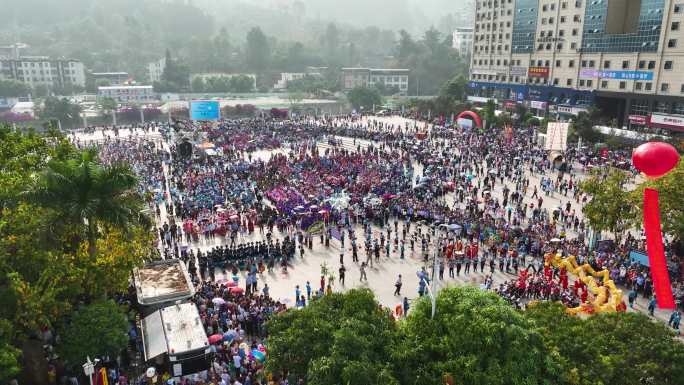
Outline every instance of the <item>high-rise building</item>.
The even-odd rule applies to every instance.
[[[475,102],[495,99],[503,104],[520,103],[555,114],[571,116],[593,104],[601,108],[605,115],[618,121],[619,126],[646,126],[684,131],[684,104],[684,0],[477,0],[476,7],[473,49],[469,87],[470,99]]]
[[[473,28],[458,28],[453,32],[452,39],[452,47],[458,52],[460,56],[470,56],[472,52],[473,38]]]
[[[71,59],[53,59],[46,57],[21,57],[17,59],[4,59],[0,60],[0,79],[9,80],[15,80],[23,83],[32,88],[38,86],[44,86],[49,89],[53,88],[71,86],[85,87],[85,73],[83,63],[77,60]]]
[[[154,62],[148,63],[147,68],[148,66],[148,76],[150,82],[157,82],[161,81],[164,71],[166,67],[166,58],[163,58]]]

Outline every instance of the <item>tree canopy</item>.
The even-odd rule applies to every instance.
[[[580,185],[583,191],[592,198],[583,208],[583,213],[594,230],[599,231],[610,231],[618,237],[632,225],[636,219],[637,207],[633,198],[634,194],[626,189],[629,177],[625,171],[612,168],[606,175],[603,170],[598,169],[592,172],[591,176],[583,181]]]
[[[268,368],[275,374],[287,369],[294,378],[306,378],[309,384],[321,385],[348,384],[353,385],[398,384],[388,363],[389,349],[393,342],[395,330],[395,324],[388,311],[381,309],[370,290],[351,290],[345,294],[335,293],[314,301],[302,310],[287,312],[272,319],[267,325],[270,335],[268,340],[269,352]]]
[[[350,103],[355,109],[359,110],[363,108],[364,111],[372,111],[374,105],[377,109],[381,106],[382,102],[382,96],[378,90],[374,88],[360,87],[356,87],[347,93],[347,97]]]

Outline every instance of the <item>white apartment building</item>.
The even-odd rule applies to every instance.
[[[452,39],[452,47],[458,52],[461,57],[470,56],[472,52],[473,38],[473,28],[458,28],[453,32]]]
[[[166,67],[166,58],[164,57],[157,61],[149,63],[147,65],[149,81],[153,83],[161,81],[164,71]]]
[[[15,80],[23,83],[32,88],[36,86],[44,86],[50,88],[62,87],[72,85],[72,86],[85,87],[85,72],[83,64],[80,61],[72,59],[53,59],[46,57],[22,57],[18,59],[8,59],[0,60],[0,79],[9,80]]]
[[[377,84],[381,84],[388,88],[396,88],[400,94],[406,95],[408,92],[408,81],[410,69],[382,69],[360,68],[342,68],[342,85],[345,90],[350,90],[357,87],[371,87]]]

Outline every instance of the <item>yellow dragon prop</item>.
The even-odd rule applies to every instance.
[[[568,272],[577,276],[587,287],[589,291],[593,296],[593,300],[589,300],[579,306],[572,308],[567,308],[567,313],[575,315],[579,313],[591,314],[599,312],[609,312],[624,311],[623,295],[622,291],[618,289],[610,278],[608,270],[595,271],[589,264],[578,265],[574,256],[563,258],[558,254],[549,253],[545,255],[545,265],[554,267],[565,268]],[[602,284],[599,285],[596,278],[602,278]]]

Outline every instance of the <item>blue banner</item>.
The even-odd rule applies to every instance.
[[[211,120],[215,121],[220,119],[220,106],[218,101],[204,100],[200,100],[196,101],[191,101],[190,114],[192,120]]]
[[[597,78],[604,79],[627,80],[638,80],[651,81],[654,77],[653,72],[649,71],[619,71],[584,69],[580,71],[580,78]]]

